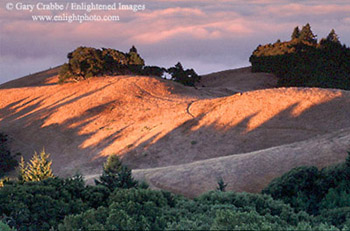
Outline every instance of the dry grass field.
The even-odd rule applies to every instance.
[[[54,173],[60,176],[68,176],[80,171],[89,180],[98,175],[107,156],[113,154],[120,155],[126,164],[131,167],[136,178],[145,180],[154,188],[160,188],[192,197],[216,188],[218,178],[223,178],[229,190],[257,192],[267,185],[272,179],[297,166],[306,165],[327,166],[344,160],[350,147],[350,92],[341,90],[310,88],[275,88],[276,79],[272,74],[258,73],[251,73],[250,68],[244,68],[219,72],[204,76],[196,88],[186,87],[174,82],[152,77],[129,76],[99,77],[77,83],[57,84],[58,67],[0,85],[0,131],[9,134],[12,151],[22,153],[26,160],[30,159],[34,151],[39,151],[43,148],[52,155]]]

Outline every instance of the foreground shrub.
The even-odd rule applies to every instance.
[[[276,199],[282,199],[284,202],[292,205],[292,207],[296,208],[300,211],[306,211],[312,214],[316,214],[318,210],[319,202],[321,194],[323,194],[317,184],[320,177],[320,173],[316,167],[299,167],[294,169],[293,169],[279,178],[274,179],[269,185],[268,187],[263,190],[262,192],[270,195]]]
[[[317,221],[327,223],[338,227],[342,229],[349,228],[350,228],[350,207],[343,207],[345,206],[342,207],[329,210],[328,209],[322,210],[320,214],[316,219]]]
[[[16,231],[14,230],[16,229],[12,228],[6,224],[0,221],[0,230],[3,231]]]
[[[59,225],[58,230],[74,230],[78,229],[83,230],[163,230],[166,224],[165,219],[163,216],[164,208],[168,208],[167,200],[160,191],[154,191],[142,189],[116,189],[109,199],[109,204],[108,208],[104,207],[100,207],[96,209],[92,209],[78,215],[67,216],[61,225]]]
[[[50,154],[46,153],[44,149],[40,152],[40,156],[36,151],[34,154],[32,158],[29,163],[25,164],[23,157],[21,159],[19,173],[19,179],[21,182],[40,181],[50,178],[54,177],[51,167],[52,163],[49,159]]]
[[[85,230],[97,229],[106,230],[207,230],[225,230],[238,229],[242,230],[261,229],[273,230],[280,229],[295,229],[299,223],[307,224],[311,227],[315,227],[310,223],[311,219],[306,213],[296,213],[287,205],[280,201],[275,201],[268,196],[249,194],[214,192],[206,194],[194,200],[187,199],[160,191],[147,190],[146,189],[117,189],[110,195],[108,207],[100,207],[96,209],[91,209],[81,214],[68,216],[64,219],[63,223],[59,225],[59,230],[74,230],[78,229]]]
[[[216,214],[211,230],[278,230],[282,228],[275,220],[279,220],[271,216],[260,216],[256,211],[245,212],[225,210],[219,210]]]
[[[304,212],[297,213],[288,205],[278,200],[274,200],[271,196],[258,194],[242,193],[227,192],[223,193],[217,192],[211,192],[198,197],[196,200],[203,204],[211,204],[213,205],[217,203],[222,204],[227,204],[235,206],[238,210],[243,211],[249,211],[254,210],[259,214],[263,216],[269,214],[273,216],[277,216],[281,219],[281,223],[295,225],[300,222],[304,221],[306,222],[310,221],[310,217]]]
[[[38,182],[29,182],[22,184],[15,183],[9,184],[5,184],[3,188],[0,189],[0,214],[5,215],[10,221],[11,226],[19,230],[34,230],[48,230],[52,227],[57,227],[58,224],[66,215],[79,213],[84,211],[88,208],[85,202],[85,188],[84,183],[78,178],[65,179],[51,178],[46,180]]]

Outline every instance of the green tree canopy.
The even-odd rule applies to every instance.
[[[15,231],[15,229],[10,227],[6,224],[0,221],[0,230],[3,231]]]
[[[105,163],[103,168],[103,172],[99,180],[95,180],[96,185],[101,185],[105,186],[111,190],[112,191],[117,188],[131,188],[137,186],[138,182],[134,180],[132,176],[131,171],[127,166],[123,165],[121,160],[120,159],[117,155],[110,155]]]
[[[68,54],[68,57],[70,57],[69,63],[72,69],[75,76],[80,77],[84,79],[94,76],[96,76],[101,73],[103,66],[101,54],[101,50],[92,48],[90,47],[79,47],[70,54]]]

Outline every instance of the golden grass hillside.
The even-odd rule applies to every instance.
[[[277,82],[273,75],[261,73],[250,73],[250,67],[205,75],[196,88],[186,87],[171,81],[150,77],[131,76],[99,77],[77,83],[57,84],[57,68],[49,70],[0,85],[0,130],[10,136],[12,150],[23,154],[25,159],[29,159],[35,150],[39,151],[44,147],[52,156],[54,173],[60,176],[68,176],[78,172],[84,174],[88,179],[100,173],[102,164],[108,155],[117,154],[121,156],[126,164],[134,169],[136,178],[148,180],[153,187],[161,188],[191,196],[197,195],[207,190],[215,189],[217,178],[222,176],[229,184],[229,189],[256,192],[266,185],[271,179],[301,164],[312,164],[322,166],[343,161],[350,146],[349,132],[350,124],[350,93],[346,91],[327,89],[308,88],[273,88]],[[328,147],[319,151],[323,144]]]

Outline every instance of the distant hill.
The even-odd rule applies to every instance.
[[[0,85],[0,131],[10,136],[12,150],[24,154],[25,159],[29,159],[35,151],[39,151],[44,147],[52,156],[54,173],[63,176],[71,175],[78,171],[90,179],[101,172],[101,165],[108,155],[115,153],[123,157],[123,161],[134,169],[135,177],[147,179],[152,186],[192,196],[216,187],[216,179],[221,176],[229,183],[228,188],[239,191],[243,190],[255,192],[266,186],[269,180],[301,164],[323,166],[344,161],[346,154],[345,150],[350,149],[350,140],[347,134],[350,127],[350,95],[349,91],[311,88],[275,88],[277,80],[272,74],[260,73],[251,73],[250,68],[224,71],[204,76],[196,88],[186,87],[181,84],[155,77],[129,76],[103,77],[93,78],[77,83],[58,84],[58,67]]]

